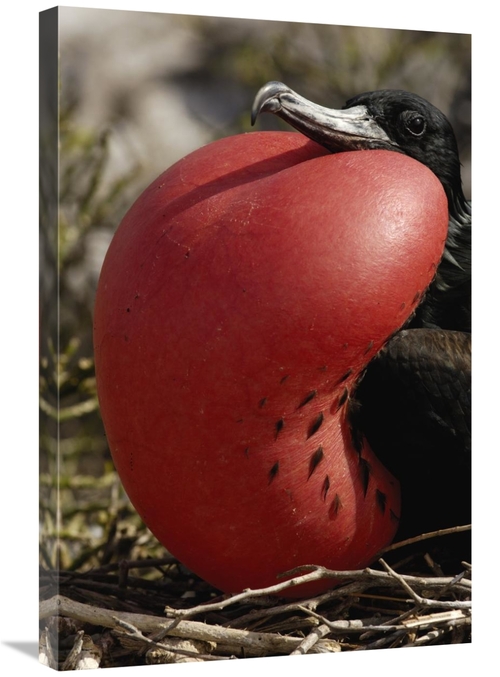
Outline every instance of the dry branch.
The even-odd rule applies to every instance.
[[[456,580],[457,589],[470,592],[471,586],[471,581],[467,579],[451,577],[419,577],[397,574],[382,560],[380,560],[387,572],[367,568],[363,570],[349,571],[333,571],[320,566],[303,566],[300,570],[313,569],[308,573],[297,576],[289,580],[261,589],[249,589],[212,604],[204,604],[188,609],[177,610],[170,607],[165,608],[166,614],[176,618],[186,618],[210,611],[219,611],[236,603],[265,595],[274,595],[278,593],[285,593],[288,588],[324,579],[345,580],[355,580],[365,584],[385,586],[392,587],[392,579],[396,579],[414,599],[423,605],[447,608],[456,607],[470,608],[471,601],[457,602],[459,601],[448,602],[422,597],[415,592],[411,586],[427,590],[440,590],[449,586]],[[322,601],[326,598],[331,598],[332,594],[345,594],[345,589],[341,588],[321,596]],[[309,600],[301,603],[305,607],[314,600]],[[297,573],[298,569],[286,573],[286,575]]]
[[[434,575],[438,569],[431,567],[434,576],[399,574],[384,561],[379,561],[384,570],[331,571],[322,567],[308,566],[286,573],[293,578],[269,587],[212,599],[217,593],[212,591],[206,602],[187,608],[174,608],[161,603],[161,579],[154,581],[128,576],[132,568],[147,568],[163,575],[184,578],[171,557],[157,559],[124,561],[103,566],[83,574],[64,572],[47,572],[47,593],[53,588],[52,597],[40,603],[40,619],[71,619],[82,627],[87,624],[97,627],[108,628],[108,632],[127,654],[147,663],[200,661],[257,656],[291,655],[398,646],[417,646],[448,641],[467,641],[471,620],[471,582],[468,569],[455,576]],[[293,601],[278,597],[277,593],[286,595],[290,587],[324,579],[336,581],[337,587],[315,597]],[[74,654],[80,656],[78,632],[74,639]],[[201,616],[203,622],[192,620],[193,616]],[[203,596],[210,592],[204,583]],[[53,593],[61,590],[72,596]],[[163,608],[167,616],[160,615]]]
[[[284,636],[268,633],[260,633],[216,626],[194,621],[169,621],[156,616],[113,611],[77,602],[62,596],[56,596],[40,604],[40,618],[46,618],[53,615],[64,615],[93,625],[111,628],[121,627],[119,621],[127,623],[136,628],[142,633],[150,633],[163,631],[172,636],[187,639],[193,639],[208,642],[214,642],[224,649],[224,653],[240,654],[243,648],[246,655],[253,656],[289,654],[303,642],[303,637]]]

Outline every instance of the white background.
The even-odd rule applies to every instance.
[[[176,675],[247,675],[265,669],[286,670],[288,675],[321,670],[343,675],[411,675],[466,674],[486,663],[485,675],[494,671],[497,636],[494,619],[499,587],[497,579],[500,489],[498,422],[500,398],[494,386],[498,378],[498,310],[500,293],[498,252],[499,142],[498,49],[499,37],[492,2],[454,3],[425,0],[370,2],[366,1],[315,3],[254,0],[250,2],[198,1],[123,0],[119,2],[63,3],[68,6],[221,16],[469,33],[473,35],[473,119],[474,281],[474,575],[475,579],[473,645],[378,651],[293,658],[277,658],[203,664],[114,669],[111,675],[154,675],[165,669]],[[45,670],[35,659],[38,634],[38,421],[37,417],[38,301],[38,12],[53,6],[47,3],[35,2],[4,5],[0,24],[1,114],[0,197],[3,207],[1,214],[0,346],[1,382],[0,422],[4,434],[0,442],[0,587],[0,669],[3,675],[30,675]]]

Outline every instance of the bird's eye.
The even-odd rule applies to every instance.
[[[417,113],[411,112],[407,112],[403,115],[405,128],[414,136],[422,136],[426,129],[426,122],[425,118],[421,115]]]

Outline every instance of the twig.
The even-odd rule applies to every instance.
[[[118,562],[114,562],[91,569],[87,574],[91,575],[99,573],[100,574],[118,570],[122,566],[126,566],[129,570],[139,568],[159,568],[166,565],[178,564],[178,560],[172,556],[169,555],[161,558],[146,558],[135,560],[122,560]]]
[[[444,585],[448,585],[453,579],[452,577],[426,578],[410,576],[401,576],[392,570],[384,561],[380,560],[386,568],[386,572],[370,569],[351,571],[334,571],[318,566],[304,566],[286,573],[288,575],[306,569],[314,569],[311,572],[265,588],[257,589],[249,589],[216,602],[208,604],[203,604],[187,609],[180,610],[169,607],[165,607],[165,614],[177,618],[187,618],[202,613],[221,610],[238,602],[256,597],[272,595],[286,591],[288,588],[323,579],[347,580],[353,579],[379,585],[387,585],[391,583],[391,578],[395,578],[404,584],[406,590],[411,592],[412,597],[417,594],[410,587],[410,583],[423,587],[440,588]],[[446,608],[460,606],[461,602],[439,602],[437,606],[442,605]],[[466,579],[461,579],[458,585],[463,586],[468,592],[472,583]],[[341,587],[336,592],[341,595],[346,593]],[[463,606],[470,606],[470,602],[464,602]],[[424,604],[430,603],[432,600],[425,600]]]
[[[450,592],[455,585],[462,580],[465,575],[465,571],[462,572],[456,576],[454,578],[450,583],[444,586],[440,592],[439,590],[438,596],[442,596]]]
[[[321,621],[323,625],[327,626],[331,632],[344,633],[375,631],[383,631],[383,632],[402,629],[402,626],[387,622],[386,624],[377,623],[373,624],[373,619],[364,619],[342,620],[331,621],[319,614],[304,608],[305,612]]]
[[[374,641],[369,644],[363,645],[358,646],[356,650],[366,650],[380,648],[387,646],[388,644],[392,644],[394,646],[396,642],[400,640],[407,634],[407,630],[399,630],[391,634]]]
[[[53,649],[51,643],[50,635],[49,631],[46,626],[41,635],[39,642],[39,662],[43,665],[45,665],[53,669],[57,670],[57,661],[54,655]]]
[[[327,624],[321,624],[312,630],[296,649],[293,650],[290,655],[302,655],[306,654],[317,644],[319,640],[327,636],[332,631]],[[332,652],[337,652],[341,651],[340,643],[336,642],[330,642]]]
[[[220,650],[224,648],[234,655],[242,649],[250,656],[289,654],[303,642],[303,637],[283,636],[276,634],[254,632],[216,626],[194,621],[178,620],[175,625],[170,621],[155,616],[125,612],[119,612],[79,603],[62,596],[56,596],[40,603],[40,619],[53,615],[60,615],[70,617],[93,625],[112,628],[118,627],[117,619],[135,626],[142,632],[156,632],[168,629],[168,634],[177,637],[213,642],[216,642]]]
[[[95,669],[100,667],[101,656],[101,652],[93,642],[90,636],[85,635],[84,630],[79,630],[76,634],[73,646],[61,668],[62,671],[77,670]]]
[[[239,602],[253,598],[277,594],[297,585],[314,581],[324,578],[331,578],[333,573],[322,567],[317,567],[312,573],[306,574],[265,588],[255,589],[247,589],[240,593],[235,594],[220,601],[209,604],[202,604],[192,608],[179,610],[168,606],[164,609],[166,614],[178,618],[184,618],[211,611],[219,611],[229,606]]]
[[[314,610],[323,604],[331,602],[339,598],[351,598],[359,594],[370,584],[366,582],[354,582],[335,589],[330,590],[320,595],[308,599],[280,604],[275,603],[272,607],[263,609],[254,609],[250,612],[231,621],[226,624],[231,627],[243,626],[249,623],[252,623],[259,619],[288,613],[306,608],[308,610]],[[206,605],[200,605],[200,608],[206,609]]]
[[[379,551],[378,557],[385,554],[409,545],[421,542],[425,540],[467,531],[471,531],[471,524],[467,524],[425,533],[399,542],[394,543]]]
[[[77,632],[72,649],[71,650],[63,664],[62,669],[63,671],[72,670],[76,668],[77,659],[81,652],[83,644],[84,631],[82,630]]]
[[[180,641],[178,638],[173,639],[171,643],[165,643],[159,642],[152,638],[147,637],[134,625],[115,616],[117,625],[127,631],[127,636],[139,641],[147,646],[162,650],[166,654],[176,654],[190,658],[197,661],[218,660],[227,659],[227,657],[210,655],[210,653],[202,653],[196,649],[196,644],[200,645],[209,650],[217,646],[212,642],[191,642],[192,649],[183,648],[175,643]],[[171,659],[167,662],[177,662]]]
[[[470,619],[470,616],[463,611],[458,609],[454,609],[446,612],[439,612],[415,618],[411,618],[402,622],[403,625],[409,628],[416,628],[445,623],[449,623],[457,621]]]
[[[450,631],[446,628],[438,628],[430,631],[424,635],[417,638],[413,641],[407,644],[408,647],[416,646],[420,646],[431,642],[441,637]]]
[[[436,628],[417,638],[412,642],[407,644],[407,646],[417,646],[434,641],[443,635],[449,632],[454,628],[458,626],[471,625],[471,620],[470,616],[461,615],[463,616],[456,616],[446,621],[446,627],[442,628]],[[444,622],[447,619],[443,619]]]
[[[471,608],[472,604],[470,600],[464,601],[460,601],[456,600],[452,601],[442,601],[429,598],[425,598],[417,594],[409,584],[408,579],[412,577],[403,576],[394,571],[383,559],[379,560],[389,574],[400,583],[404,590],[408,593],[418,606],[425,607],[452,608]]]

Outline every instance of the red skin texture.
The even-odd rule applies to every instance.
[[[392,333],[406,321],[432,279],[444,248],[448,219],[447,199],[438,180],[426,167],[401,154],[384,151],[361,151],[332,155],[297,133],[261,133],[233,136],[199,149],[168,169],[138,198],[117,230],[104,263],[96,297],[94,339],[99,400],[112,456],[130,499],[149,528],[171,553],[217,588],[231,592],[275,584],[280,574],[302,564],[320,564],[336,570],[364,567],[394,538],[400,512],[399,486],[364,442],[361,454],[353,448],[343,402],[359,374]],[[332,585],[331,581],[296,589],[294,595],[311,594]],[[362,479],[368,463],[368,489]],[[313,432],[318,415],[323,423]]]

